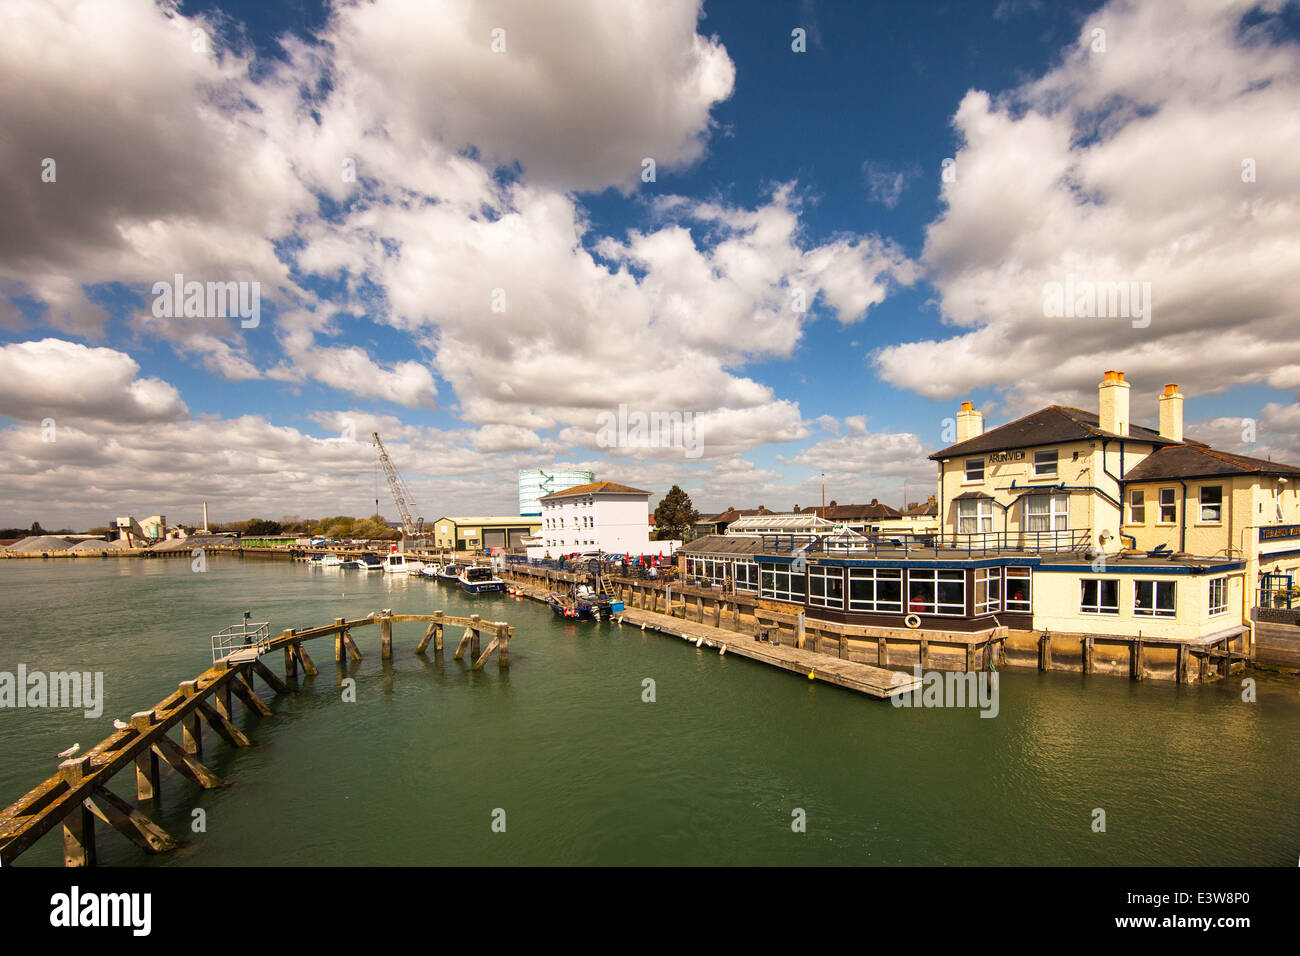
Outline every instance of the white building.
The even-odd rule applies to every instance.
[[[650,525],[649,500],[651,492],[607,481],[574,486],[540,497],[542,527],[537,536],[539,542],[527,548],[529,558],[557,557],[575,553],[594,553],[642,555],[672,554],[680,545],[681,541],[651,541],[649,537]]]

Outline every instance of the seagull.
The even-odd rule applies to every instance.
[[[57,756],[63,758],[71,757],[79,751],[80,747],[80,743],[74,743],[71,747],[59,753]]]
[[[113,721],[113,725],[115,729],[120,730],[128,729],[130,725],[127,723],[115,718]]]

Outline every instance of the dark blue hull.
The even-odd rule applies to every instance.
[[[505,583],[502,581],[492,581],[469,583],[461,581],[460,586],[462,590],[468,593],[473,594],[492,592],[505,592]]]

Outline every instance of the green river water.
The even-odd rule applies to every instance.
[[[165,770],[159,823],[189,842],[179,852],[151,858],[101,828],[99,861],[112,865],[411,865],[434,864],[1296,865],[1300,849],[1300,680],[1259,674],[1257,703],[1242,702],[1240,677],[1202,687],[1009,669],[1001,675],[999,715],[983,720],[974,709],[904,709],[648,631],[606,623],[563,624],[539,603],[503,596],[470,597],[431,580],[231,558],[209,558],[206,573],[193,573],[188,560],[0,561],[0,670],[101,670],[105,684],[104,713],[92,720],[71,709],[0,709],[0,806],[16,799],[58,767],[57,753],[77,741],[86,749],[111,733],[111,722],[152,705],[210,664],[209,636],[249,611],[277,632],[376,611],[474,613],[516,625],[508,671],[491,662],[477,674],[449,654],[441,663],[412,653],[424,626],[397,625],[391,665],[379,661],[377,626],[354,633],[366,660],[342,670],[332,660],[332,638],[308,643],[320,671],[290,699],[264,693],[276,716],[238,718],[256,747],[235,752],[207,733],[204,761],[233,786],[205,793]],[[19,865],[61,863],[57,829],[19,860]],[[341,701],[342,677],[356,677],[357,702]],[[134,775],[121,774],[113,789],[134,800]],[[207,832],[191,833],[191,810],[206,810]],[[1106,811],[1106,833],[1093,832],[1093,808]],[[656,702],[642,702],[643,679],[655,680]],[[796,809],[806,813],[806,833],[791,830]],[[505,833],[491,827],[497,809],[505,811]]]

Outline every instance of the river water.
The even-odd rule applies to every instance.
[[[116,834],[100,829],[100,861],[112,865],[730,864],[1287,865],[1300,855],[1300,680],[1260,674],[1257,703],[1243,703],[1240,677],[1202,687],[1011,670],[1001,674],[999,716],[981,719],[975,709],[905,709],[651,632],[607,623],[565,624],[536,602],[504,596],[470,597],[433,580],[213,556],[201,574],[186,560],[0,561],[0,670],[97,671],[104,674],[104,712],[93,720],[71,709],[0,709],[0,805],[10,803],[57,768],[58,753],[77,741],[85,750],[111,733],[112,720],[151,706],[210,664],[209,636],[249,611],[276,633],[376,611],[474,613],[516,625],[508,671],[491,662],[478,674],[449,657],[459,636],[449,628],[444,662],[412,653],[424,626],[397,625],[392,664],[380,662],[377,626],[353,632],[366,660],[340,669],[328,637],[307,644],[320,672],[289,699],[262,692],[276,716],[238,718],[256,747],[236,752],[206,732],[204,760],[232,786],[204,793],[166,770],[157,821],[188,844],[175,853],[149,858]],[[20,866],[61,862],[57,829],[19,860]],[[133,773],[115,779],[115,792],[134,800]],[[356,678],[356,702],[341,700],[343,677]],[[194,808],[205,810],[207,832],[193,832]],[[642,702],[644,679],[654,679],[655,702]],[[1095,809],[1105,811],[1105,832],[1094,832]]]

